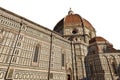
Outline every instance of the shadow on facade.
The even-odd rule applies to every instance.
[[[120,80],[120,63],[117,69],[119,78],[116,80]]]
[[[86,79],[84,80],[105,80],[104,76],[105,74],[104,69],[103,71],[102,65],[100,60],[99,55],[95,54],[91,55],[88,54],[85,58],[85,62],[86,74]],[[91,57],[92,57],[92,58],[91,59]]]

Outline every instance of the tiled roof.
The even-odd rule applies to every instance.
[[[90,22],[80,16],[81,15],[75,14],[68,14],[67,16],[58,22],[54,29],[58,29],[56,28],[60,29],[57,27],[60,27],[60,25],[64,26],[65,27],[73,26],[73,27],[77,25],[81,26],[83,21],[83,26],[84,26],[89,29],[92,30],[94,30],[95,32],[95,30],[91,24],[90,23]],[[61,23],[62,23],[63,24],[61,24]]]
[[[102,37],[98,36],[93,38],[88,42],[91,43],[96,42],[107,41],[107,40]]]
[[[95,31],[94,27],[92,26],[90,22],[85,19],[83,19],[83,22],[85,26],[86,27],[91,30],[94,30]]]
[[[75,25],[76,24],[81,25],[82,22],[80,16],[77,14],[71,14],[67,15],[64,19],[64,24],[65,26],[70,25]]]

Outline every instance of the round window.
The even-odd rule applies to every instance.
[[[73,29],[72,33],[74,34],[78,33],[78,29],[74,28],[76,29]]]

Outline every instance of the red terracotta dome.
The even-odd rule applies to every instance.
[[[64,19],[64,25],[65,27],[69,26],[78,25],[82,25],[83,22],[83,25],[87,28],[91,30],[95,30],[91,24],[90,23],[90,22],[80,16],[81,15],[75,14],[68,14]]]
[[[82,22],[80,16],[77,14],[71,14],[67,15],[64,19],[64,26],[75,25],[81,25]]]
[[[94,30],[95,31],[94,27],[92,26],[90,22],[85,19],[83,19],[83,22],[84,26],[91,30]]]
[[[54,30],[59,29],[60,26],[61,28],[63,27],[67,27],[71,26],[69,27],[74,26],[72,27],[76,26],[80,26],[83,25],[84,26],[90,30],[94,30],[95,32],[95,30],[91,24],[90,23],[90,22],[83,18],[79,15],[78,14],[74,14],[72,10],[71,9],[68,13],[68,15],[58,22],[54,28]]]

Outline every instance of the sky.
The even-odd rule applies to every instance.
[[[97,36],[101,36],[103,37],[111,43],[113,44],[114,48],[119,49],[120,49],[120,36],[119,38],[120,30],[119,31],[120,23],[120,1],[118,0],[0,0],[0,7],[4,8],[15,13],[28,19],[45,27],[52,30],[54,27],[58,22],[59,21],[68,14],[69,9],[71,8],[74,13],[78,14],[89,21],[93,26],[96,30],[96,32]]]

